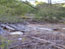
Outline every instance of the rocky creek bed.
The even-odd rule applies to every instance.
[[[65,25],[63,24],[41,24],[43,25],[39,24],[20,24],[22,23],[14,24],[7,24],[1,23],[0,26],[0,34],[1,36],[6,38],[8,40],[6,40],[9,44],[8,45],[8,49],[65,49]],[[6,47],[6,46],[5,45],[5,47]]]

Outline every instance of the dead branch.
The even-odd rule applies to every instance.
[[[64,49],[65,49],[65,46],[63,45],[57,44],[53,42],[43,39],[36,37],[32,37],[32,36],[29,38],[34,39],[40,41],[42,43],[47,43],[51,44],[51,46],[57,47],[59,49],[63,48]]]

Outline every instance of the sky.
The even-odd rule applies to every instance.
[[[52,3],[60,3],[65,2],[64,0],[52,0]],[[48,2],[48,0],[37,0],[39,1]]]
[[[63,0],[52,0],[52,3],[65,3],[65,1]],[[43,2],[47,2],[48,4],[48,0],[38,0],[36,1]],[[34,2],[35,0],[27,0],[32,3],[30,4],[34,4]],[[26,0],[22,0],[24,1]]]

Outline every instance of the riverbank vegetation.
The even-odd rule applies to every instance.
[[[41,21],[54,22],[63,22],[64,23],[65,18],[64,20],[65,16],[65,4],[64,3],[52,4],[51,5],[47,3],[41,2],[43,3],[40,3],[35,6],[34,6],[27,1],[23,2],[25,1],[15,0],[1,0],[0,5],[0,21],[3,22],[12,22],[10,23],[14,22],[12,23],[17,22],[21,22],[24,20],[22,18],[26,19],[30,18],[36,21]],[[31,14],[34,16],[29,15]]]

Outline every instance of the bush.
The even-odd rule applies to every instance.
[[[52,22],[59,22],[60,19],[61,21],[63,17],[64,19],[65,13],[64,15],[65,11],[63,7],[61,7],[53,5],[49,6],[49,5],[45,3],[46,4],[43,4],[37,5],[38,11],[36,14],[37,18],[39,18],[41,20]]]
[[[1,0],[0,3],[0,21],[5,22],[21,22],[23,20],[21,19],[23,15],[24,15],[34,9],[21,1],[15,0]]]

